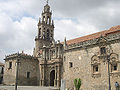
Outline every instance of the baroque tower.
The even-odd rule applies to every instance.
[[[39,78],[38,76],[40,83],[39,81],[40,86],[54,86],[58,87],[60,86],[62,71],[61,72],[62,63],[63,49],[63,45],[59,42],[61,41],[55,42],[54,37],[54,24],[52,18],[52,12],[50,11],[50,7],[47,2],[47,4],[44,7],[44,9],[41,15],[42,15],[42,18],[39,19],[38,26],[38,33],[35,39],[35,44],[34,55],[39,61]]]
[[[49,7],[48,2],[44,7],[44,9],[41,15],[42,15],[42,19],[40,18],[39,17],[38,28],[38,34],[35,39],[35,45],[34,56],[38,57],[40,53],[41,48],[45,46],[50,46],[54,40],[54,23],[51,16],[52,16],[52,11],[50,11],[50,5]]]

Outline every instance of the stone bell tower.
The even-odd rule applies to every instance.
[[[36,56],[37,57],[40,53],[40,49],[44,47],[44,46],[48,46],[51,45],[51,44],[54,39],[54,23],[51,17],[52,16],[52,12],[50,10],[50,5],[49,7],[48,2],[44,7],[44,9],[41,15],[43,17],[39,18],[38,27],[38,34],[35,39],[35,43],[34,56]]]
[[[39,20],[38,25],[38,33],[35,39],[35,44],[34,55],[39,61],[39,77],[38,75],[39,85],[42,86],[53,86],[58,87],[60,86],[62,70],[61,67],[62,67],[63,45],[59,42],[61,41],[56,42],[54,39],[54,24],[52,18],[52,12],[50,11],[50,7],[47,2],[46,6],[45,4],[41,17],[42,16]]]

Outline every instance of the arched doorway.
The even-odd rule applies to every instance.
[[[55,73],[55,70],[52,70],[50,74],[50,86],[54,86]]]

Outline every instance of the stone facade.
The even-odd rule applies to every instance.
[[[67,80],[66,81],[67,88],[74,88],[74,84],[73,83],[75,78],[81,78],[82,82],[81,90],[108,90],[108,63],[106,57],[107,54],[111,55],[110,56],[110,70],[111,86],[112,90],[115,90],[115,82],[116,82],[120,83],[120,54],[119,56],[120,50],[120,33],[118,32],[113,34],[112,34],[102,37],[104,36],[100,36],[100,37],[95,39],[82,42],[78,43],[71,45],[66,46],[64,53],[64,60],[63,64],[64,68],[63,79]],[[101,49],[102,47],[106,47],[103,49],[107,50],[103,53],[100,52],[102,52]],[[70,63],[74,64],[72,65],[74,66],[70,67]],[[82,43],[82,46],[81,44]]]
[[[17,53],[12,55],[6,56],[5,61],[5,70],[4,77],[3,81],[4,79],[4,84],[9,85],[15,85],[16,79],[16,71],[18,67],[18,85],[38,85],[38,80],[37,82],[38,78],[39,72],[37,71],[39,67],[38,66],[38,60],[35,58],[29,55],[23,54],[25,53],[18,53],[17,55]]]
[[[39,81],[41,82],[39,84],[42,86],[55,86],[59,87],[60,86],[61,74],[62,61],[63,53],[63,45],[58,41],[59,42],[55,42],[54,37],[54,23],[51,16],[52,14],[52,12],[50,12],[50,7],[47,3],[44,7],[44,9],[42,13],[42,19],[39,19],[38,26],[38,34],[35,39],[35,46],[36,46],[34,50],[34,56],[38,58],[39,62],[40,77]]]
[[[52,19],[52,13],[50,10],[50,5],[46,4],[43,11],[41,15],[43,19],[39,19],[38,26],[38,33],[36,37],[35,38],[35,47],[33,52],[33,56],[23,55],[25,54],[20,54],[19,61],[20,61],[18,79],[19,77],[19,85],[34,85],[47,86],[51,86],[60,87],[61,78],[62,80],[63,78],[66,82],[66,88],[74,88],[74,86],[73,82],[75,78],[80,78],[82,81],[81,90],[108,90],[108,61],[109,59],[110,66],[110,70],[111,86],[112,90],[115,90],[115,82],[116,82],[120,83],[120,30],[120,25],[113,27],[108,30],[107,30],[93,34],[86,36],[70,40],[66,40],[66,37],[64,41],[64,42],[57,41],[57,43],[54,39],[54,23]],[[4,83],[9,84],[13,84],[15,83],[16,73],[16,62],[18,59],[18,54],[14,54],[14,55],[7,56],[5,59],[5,68]],[[30,78],[28,80],[28,75],[26,74],[30,74]],[[10,62],[12,62],[12,66],[11,68]]]

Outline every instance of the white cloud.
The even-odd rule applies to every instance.
[[[14,21],[7,15],[3,13],[4,14],[0,14],[0,42],[1,40],[0,45],[1,43],[0,48],[1,49],[3,50],[0,52],[4,52],[3,51],[7,54],[24,50],[26,51],[26,50],[28,51],[29,49],[29,53],[32,51],[30,51],[33,47],[34,49],[34,39],[37,32],[37,21],[34,19],[30,17],[24,17],[19,21]],[[7,17],[5,18],[2,17]],[[4,57],[0,58],[1,59]],[[2,53],[1,55],[3,55]]]
[[[12,19],[21,19],[21,17],[26,16],[31,16],[35,17],[39,15],[43,7],[43,3],[44,5],[45,0],[40,0],[42,1],[38,0],[10,0],[6,1],[2,1],[2,3],[0,0],[0,13],[4,12],[5,13],[9,14],[10,17],[12,17]]]
[[[111,26],[118,25],[120,22],[120,17],[119,19],[120,13],[119,9],[120,7],[120,1],[118,0],[90,0],[74,0],[76,1],[70,0],[51,0],[50,3],[51,8],[53,11],[53,17],[55,20],[55,38],[56,40],[60,39],[62,41],[66,36],[68,40],[69,39],[70,39],[78,37],[96,32],[110,28]],[[4,54],[16,53],[16,52],[24,50],[25,52],[30,54],[32,51],[33,46],[34,48],[34,39],[37,32],[37,21],[39,17],[40,16],[46,1],[44,0],[1,0],[0,3],[0,48],[1,52],[0,54],[1,58],[0,58],[2,61]]]
[[[65,36],[67,39],[71,39],[79,37],[93,33],[100,31],[95,27],[96,26],[91,25],[87,22],[82,22],[78,21],[77,23],[69,19],[64,19],[66,20],[56,20],[55,22],[55,26],[58,26],[56,27],[55,28],[55,38],[58,39],[63,40]]]

